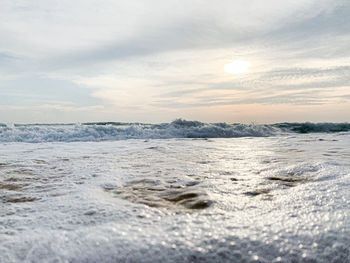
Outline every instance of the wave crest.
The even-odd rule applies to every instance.
[[[350,123],[282,123],[269,125],[212,123],[205,123],[197,121],[189,121],[181,119],[177,119],[170,123],[156,124],[128,123],[112,122],[76,124],[39,124],[21,125],[17,124],[11,125],[0,124],[0,142],[66,142],[89,141],[123,140],[128,139],[157,139],[180,138],[224,138],[247,137],[255,137],[272,136],[283,133],[299,133],[322,132],[346,132],[350,131]]]

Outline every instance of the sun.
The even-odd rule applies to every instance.
[[[228,64],[227,63],[224,67],[224,69],[227,73],[234,74],[243,74],[248,72],[251,65],[252,64],[248,61],[236,60],[232,62]]]

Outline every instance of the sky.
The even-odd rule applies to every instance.
[[[0,0],[0,123],[63,123],[97,121],[145,122],[150,123],[168,122],[178,118],[208,122],[250,123],[303,122],[350,122],[350,1],[346,0],[171,0],[125,1],[117,0]],[[237,62],[248,66],[239,73],[225,71],[228,65]]]

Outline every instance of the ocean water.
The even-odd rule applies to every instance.
[[[272,125],[212,124],[177,120],[171,123],[160,124],[104,123],[37,125],[1,124],[0,129],[0,262],[350,262],[350,124],[281,123]]]

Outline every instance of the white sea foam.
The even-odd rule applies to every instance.
[[[0,143],[0,262],[211,262],[350,262],[350,202],[350,169],[349,164],[350,150],[350,135],[337,133],[326,134],[294,134],[290,136],[282,136],[215,139],[206,140],[186,139],[126,140],[100,142],[10,143]]]

